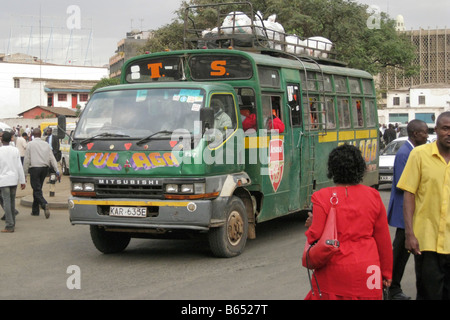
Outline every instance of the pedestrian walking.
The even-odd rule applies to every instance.
[[[20,155],[22,166],[23,164],[24,158],[27,145],[27,135],[24,131],[21,136],[17,138],[16,143],[16,147],[18,148]]]
[[[25,181],[25,177],[20,159],[19,150],[15,147],[9,145],[12,137],[12,133],[8,131],[4,131],[1,139],[2,145],[0,149],[0,188],[3,201],[3,205],[5,212],[5,219],[6,223],[5,228],[0,232],[5,233],[12,233],[15,229],[15,200],[17,187],[20,183],[22,191],[26,186]]]
[[[335,191],[337,195],[336,212],[337,240],[340,244],[340,250],[333,255],[325,267],[314,270],[316,281],[312,282],[312,289],[305,299],[344,300],[362,299],[367,300],[381,300],[383,296],[383,286],[389,287],[392,273],[392,248],[385,208],[380,195],[377,190],[361,184],[366,168],[366,164],[359,149],[351,145],[345,144],[336,148],[330,153],[328,161],[328,175],[337,186],[324,188],[317,191],[312,195],[313,215],[307,219],[306,226],[310,226],[306,233],[308,243],[312,244],[321,237],[331,206],[330,198]],[[320,288],[321,298],[318,293]]]
[[[408,300],[412,298],[405,295],[401,288],[401,282],[410,254],[405,247],[405,229],[403,215],[403,190],[398,188],[397,185],[405,166],[411,151],[414,147],[422,145],[427,142],[428,134],[428,125],[423,121],[415,119],[408,123],[407,128],[408,139],[399,149],[395,157],[393,171],[393,177],[390,200],[388,208],[388,221],[391,226],[396,228],[395,237],[393,243],[393,270],[392,283],[389,289],[389,299],[394,300]]]
[[[404,203],[405,241],[406,249],[414,254],[416,278],[417,300],[450,300],[450,294],[450,159],[450,111],[440,113],[437,119],[435,130],[438,138],[435,142],[414,148],[411,152],[397,187],[404,190]]]
[[[46,132],[47,136],[45,139],[46,142],[50,145],[52,152],[55,157],[55,158],[58,163],[61,159],[62,153],[61,155],[60,147],[60,143],[58,137],[55,137],[52,133],[52,128],[48,127]]]
[[[39,216],[41,207],[44,211],[45,217],[49,218],[50,214],[48,202],[46,200],[43,195],[42,188],[44,182],[49,172],[50,166],[56,173],[59,177],[59,171],[57,162],[48,143],[41,139],[41,132],[39,128],[33,129],[34,140],[28,143],[24,161],[24,172],[30,174],[30,183],[33,190],[33,202],[31,215],[35,216]]]

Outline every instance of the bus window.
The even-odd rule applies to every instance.
[[[362,81],[364,93],[366,95],[374,95],[372,83],[372,81],[367,79],[363,79]]]
[[[331,80],[331,76],[329,75],[323,75],[323,83],[320,81],[318,82],[320,90],[322,91],[331,92],[333,91],[332,86]]]
[[[355,129],[357,127],[363,127],[364,125],[363,114],[362,105],[362,101],[359,99],[353,99],[352,106],[352,118]]]
[[[359,79],[350,78],[349,80],[350,90],[351,93],[360,94],[361,94],[361,89]]]
[[[188,61],[191,74],[193,80],[214,80],[235,79],[233,80],[242,79],[249,79],[253,76],[253,72],[251,64],[249,60],[243,57],[235,55],[206,55],[202,54],[192,56]]]
[[[287,86],[287,92],[288,104],[290,108],[290,113],[292,126],[297,127],[302,125],[302,118],[300,104],[300,94],[299,87],[300,86],[291,84]]]
[[[334,76],[334,80],[335,88],[336,92],[342,92],[346,93],[348,92],[346,82],[346,78],[341,76]]]
[[[284,132],[284,124],[281,119],[283,119],[280,106],[281,106],[281,97],[279,96],[262,95],[262,109],[263,113],[264,129],[271,130],[276,130],[280,133]]]
[[[216,129],[216,134],[221,134],[222,141],[230,134],[236,129],[236,117],[234,101],[233,96],[229,94],[214,94],[211,99],[210,106],[213,108],[215,113],[214,118],[214,129]],[[217,136],[214,141],[218,141]]]
[[[335,129],[336,127],[336,120],[335,111],[334,98],[331,98],[327,97],[325,101],[326,101],[326,107],[327,119],[326,128],[329,129]]]
[[[346,98],[339,97],[337,101],[338,103],[338,109],[339,127],[342,128],[350,128],[351,126],[350,115],[349,104],[349,100]]]
[[[313,72],[307,72],[305,78],[305,73],[304,71],[300,71],[300,75],[301,81],[303,88],[308,90],[309,91],[315,91],[317,90],[316,86],[315,73]]]
[[[308,99],[305,95],[304,98],[304,115],[310,129],[318,129],[319,118],[318,116],[321,110],[318,109],[320,109],[320,105],[318,102],[318,97],[314,96],[309,96]],[[309,99],[309,101],[306,100]]]
[[[280,88],[280,79],[278,70],[276,69],[264,67],[259,67],[258,70],[259,77],[261,86],[266,87]]]
[[[126,70],[126,82],[131,83],[162,81],[174,81],[182,80],[183,76],[182,61],[182,57],[162,57],[160,58],[154,58],[144,59],[137,61]]]
[[[242,123],[243,130],[246,131],[250,129],[257,130],[257,120],[255,104],[255,94],[253,89],[249,88],[236,88],[237,93],[239,102],[239,110],[241,115]]]
[[[375,101],[371,99],[366,99],[365,102],[366,120],[367,126],[372,127],[374,127],[375,126],[377,121],[376,112]]]

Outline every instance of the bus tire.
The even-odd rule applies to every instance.
[[[115,253],[122,252],[127,247],[129,243],[131,238],[129,234],[125,233],[113,232],[108,232],[103,228],[98,226],[90,225],[90,232],[92,240],[96,248],[101,252],[105,254]]]
[[[243,251],[247,240],[248,232],[248,219],[244,204],[240,198],[233,196],[227,205],[225,211],[225,217],[226,221],[225,224],[219,227],[210,229],[208,236],[210,248],[214,255],[218,257],[228,258],[240,255]]]

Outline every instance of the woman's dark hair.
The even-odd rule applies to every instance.
[[[353,145],[345,144],[332,150],[329,156],[328,163],[328,172],[327,174],[328,178],[333,179],[334,183],[339,184],[347,184],[352,185],[360,183],[363,179],[366,168],[366,164],[359,149]]]

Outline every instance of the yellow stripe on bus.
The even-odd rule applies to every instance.
[[[341,141],[345,141],[358,139],[362,139],[377,138],[378,136],[378,130],[374,129],[370,129],[372,130],[343,131],[337,132],[333,131],[329,132],[328,131],[326,135],[319,136],[319,143],[328,142]],[[339,135],[339,140],[338,138]]]
[[[157,201],[137,201],[105,200],[73,200],[74,204],[81,205],[97,205],[120,206],[152,206],[165,207],[163,206],[170,207],[183,207],[187,206],[189,202],[177,202],[169,201],[171,202]]]
[[[337,140],[337,132],[327,132],[327,134],[325,135],[319,135],[319,143],[328,142],[338,141]]]
[[[268,148],[270,139],[271,140],[278,139],[284,140],[284,136],[265,136],[261,137],[245,137],[245,149],[253,149],[264,148]]]

